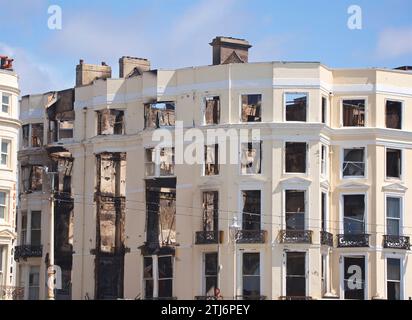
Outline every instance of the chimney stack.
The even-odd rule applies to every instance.
[[[215,38],[210,44],[213,48],[213,65],[225,64],[232,63],[248,63],[248,50],[252,47],[247,40],[228,37],[219,36]]]
[[[85,64],[83,60],[81,59],[76,67],[76,86],[79,86],[91,84],[94,80],[99,79],[104,79],[111,78],[111,67],[104,62],[101,63],[101,65]]]
[[[126,56],[124,56],[119,59],[119,77],[122,78],[126,78],[137,75],[141,75],[143,72],[151,70],[150,69],[150,61],[146,59],[134,57]]]

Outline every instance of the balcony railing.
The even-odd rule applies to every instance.
[[[312,231],[310,230],[280,230],[279,235],[279,242],[282,243],[304,243],[311,244],[312,242]]]
[[[337,246],[341,248],[346,247],[369,247],[369,234],[339,234],[337,235],[337,239],[338,241]]]
[[[312,297],[308,296],[280,296],[279,299],[282,300],[312,300]]]
[[[40,245],[21,245],[15,247],[14,259],[17,261],[22,258],[24,260],[31,257],[42,257],[42,246]]]
[[[236,242],[241,244],[250,243],[265,243],[266,241],[266,230],[239,230],[237,233],[237,240]]]
[[[24,298],[24,287],[8,286],[0,286],[0,300],[23,300]]]
[[[320,239],[321,245],[325,245],[328,246],[333,247],[333,235],[330,233],[325,231],[321,231],[320,234]]]
[[[384,235],[383,247],[386,248],[395,249],[399,249],[410,250],[410,237],[406,236],[392,235]]]
[[[200,231],[196,232],[195,237],[195,244],[218,244],[222,239],[222,232],[217,230],[213,230],[215,231]]]
[[[195,296],[195,300],[220,300],[223,298],[221,297],[211,295],[207,296],[207,295],[205,296]]]
[[[260,295],[238,295],[237,297],[236,295],[236,300],[265,300],[266,298],[266,296]]]

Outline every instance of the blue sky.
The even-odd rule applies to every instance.
[[[53,1],[45,0],[0,0],[0,54],[9,54],[15,58],[15,67],[20,76],[22,94],[34,93],[63,89],[74,85],[75,67],[81,57],[88,63],[99,63],[104,61],[113,67],[113,77],[118,75],[118,58],[124,55],[143,57],[151,60],[152,68],[172,68],[211,64],[211,47],[207,44],[217,35],[233,36],[247,39],[253,46],[250,52],[250,61],[319,61],[331,67],[394,67],[402,65],[412,65],[412,0],[333,0],[289,0],[285,1],[265,0],[150,0],[87,0]],[[63,20],[62,30],[49,30],[47,26],[48,15],[47,8],[55,3],[62,8]],[[347,10],[352,3],[362,8],[362,30],[350,30],[347,26],[348,15]]]

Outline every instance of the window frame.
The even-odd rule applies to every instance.
[[[404,256],[394,253],[386,253],[385,256],[385,296],[387,300],[388,298],[387,294],[388,286],[388,280],[389,282],[387,275],[388,275],[387,264],[387,260],[390,259],[398,259],[400,264],[400,299],[398,300],[404,300],[405,298],[405,273],[404,260]]]
[[[10,195],[9,197],[10,192],[9,190],[1,189],[0,188],[0,193],[4,193],[5,199],[4,205],[0,203],[0,207],[2,207],[4,211],[4,215],[2,218],[0,215],[0,223],[5,223],[9,221],[8,212],[10,205]]]
[[[329,124],[329,99],[327,95],[323,94],[321,94],[321,113],[320,122],[325,125],[328,126]],[[323,99],[325,99],[325,106],[323,106]]]
[[[153,102],[144,103],[143,106],[143,130],[155,130],[161,128],[175,128],[176,124],[177,116],[177,102],[175,101],[151,101]],[[162,125],[155,123],[155,126],[148,126],[147,123],[146,107],[149,106],[152,110],[152,106],[159,104],[173,104],[174,108],[174,119],[175,123],[172,125]],[[124,120],[125,118],[125,113],[124,115]]]
[[[236,294],[239,295],[239,290],[243,298],[244,283],[243,262],[244,253],[245,254],[255,254],[259,255],[259,276],[255,275],[245,275],[248,277],[259,277],[259,296],[263,295],[262,294],[263,286],[262,279],[263,281],[263,265],[262,261],[263,259],[262,257],[263,253],[259,250],[253,250],[249,249],[249,250],[246,249],[239,252],[240,253],[238,257],[239,261],[241,262],[236,265],[240,266],[239,270],[238,279],[238,283],[240,284],[240,288],[236,288]]]
[[[202,97],[201,110],[201,125],[204,126],[213,126],[221,124],[221,110],[222,112],[221,103],[221,96],[217,94],[215,95],[211,95],[213,94],[209,95],[206,95]],[[207,100],[209,99],[213,100],[214,99],[217,98],[219,99],[218,112],[218,119],[217,123],[207,123],[206,120],[206,110]]]
[[[259,160],[260,163],[259,166],[260,169],[258,173],[253,173],[243,172],[244,167],[245,167],[247,172],[247,167],[241,162],[243,161],[239,161],[239,175],[244,176],[251,176],[262,175],[262,168],[263,148],[263,140],[258,140],[260,141],[252,141],[244,142],[240,142],[240,149],[239,147],[240,155],[240,160],[242,160],[242,151],[243,153],[242,145],[247,144],[252,144],[252,150],[253,148],[253,144],[260,144],[259,151],[260,151]]]
[[[12,140],[13,139],[9,138],[0,137],[0,168],[7,169],[9,169],[11,166],[12,145]],[[2,146],[5,141],[7,144],[7,152],[5,153],[3,153],[2,148]],[[2,164],[1,161],[1,157],[5,154],[6,156],[6,164]]]
[[[340,177],[342,180],[349,179],[367,179],[368,177],[368,173],[367,175],[368,170],[367,157],[367,146],[352,146],[348,147],[346,146],[342,146],[341,149],[340,173]],[[363,155],[364,171],[364,175],[360,176],[346,176],[345,177],[343,168],[345,160],[345,150],[354,150],[357,149],[363,149]]]
[[[308,274],[309,270],[309,265],[310,267],[309,260],[310,258],[308,250],[295,248],[291,250],[287,249],[283,251],[283,256],[284,276],[283,275],[282,278],[283,285],[282,294],[283,296],[287,296],[287,279],[288,275],[287,270],[287,253],[291,252],[294,253],[304,253],[305,255],[305,296],[308,296],[309,289],[309,285],[310,283]]]
[[[344,235],[348,235],[344,233],[344,196],[349,195],[363,195],[364,197],[364,230],[363,234],[368,234],[368,229],[369,231],[368,224],[368,192],[362,192],[355,191],[351,192],[346,192],[340,193],[339,214],[339,233]]]
[[[364,261],[365,269],[364,267],[365,277],[365,282],[363,290],[364,290],[364,299],[362,300],[368,300],[368,293],[369,287],[368,283],[369,277],[368,256],[368,253],[359,253],[355,252],[349,253],[350,252],[346,253],[342,253],[339,255],[340,273],[339,286],[340,284],[339,292],[340,290],[340,298],[341,300],[345,300],[345,291],[344,284],[345,276],[344,263],[344,259],[345,257],[352,258],[362,258],[363,256]]]
[[[212,295],[208,295],[206,289],[207,289],[206,285],[207,281],[206,281],[208,276],[211,277],[215,277],[210,275],[206,275],[206,256],[212,254],[216,254],[217,258],[217,263],[216,276],[215,274],[216,280],[216,286],[215,290],[220,288],[220,284],[219,259],[219,252],[217,251],[204,251],[206,252],[202,252],[202,294],[200,295],[209,296],[215,296],[215,291]]]
[[[385,98],[384,100],[384,104],[385,120],[384,127],[387,129],[395,130],[402,131],[400,130],[405,130],[404,128],[405,121],[404,117],[405,113],[404,114],[405,108],[405,101],[400,99]],[[386,120],[387,104],[389,101],[393,102],[397,102],[401,103],[401,120],[400,124],[401,128],[400,129],[396,128],[391,128],[387,127]]]
[[[341,128],[350,129],[354,129],[365,128],[369,126],[369,119],[368,115],[369,111],[368,104],[368,97],[366,96],[344,96],[340,98],[340,117],[339,115],[340,122],[340,126]],[[344,125],[343,112],[344,110],[343,105],[343,101],[346,100],[364,100],[365,102],[365,122],[364,126],[346,126]]]
[[[306,141],[299,141],[289,140],[283,142],[283,159],[282,163],[283,169],[283,175],[303,175],[308,176],[309,174],[309,168],[310,148],[310,143]],[[287,143],[304,143],[306,144],[305,163],[305,172],[287,172],[286,169],[286,147]]]
[[[320,152],[320,167],[321,177],[325,178],[323,179],[328,179],[329,173],[329,146],[323,143],[321,143]],[[323,158],[324,156],[324,160]]]
[[[262,123],[263,121],[263,100],[264,102],[263,95],[264,97],[263,93],[240,93],[239,98],[239,123],[245,124],[246,123]],[[261,96],[260,115],[260,120],[258,121],[242,121],[243,105],[242,100],[243,96],[252,96],[255,95],[259,95]]]
[[[307,230],[309,221],[308,222],[309,218],[308,193],[308,188],[304,187],[300,188],[291,187],[287,187],[283,189],[283,212],[282,225],[282,229],[287,230],[287,210],[286,212],[287,204],[287,196],[286,198],[287,191],[303,192],[304,194],[304,206],[303,219],[304,225],[303,230],[299,231]],[[298,230],[300,229],[296,229],[294,230]]]
[[[146,146],[148,147],[144,147],[144,157],[145,173],[145,177],[147,178],[172,177],[176,176],[175,171],[175,164],[176,166],[175,159],[175,147],[171,146],[160,146],[162,147],[156,146],[158,147]],[[161,153],[164,149],[168,149],[172,149],[172,164],[170,164],[172,167],[172,173],[170,174],[164,175],[166,174],[161,174]],[[154,167],[154,175],[148,175],[147,172],[147,165],[148,165],[153,163]],[[152,149],[152,155],[154,152],[154,161],[151,162],[147,161],[147,152]]]
[[[143,266],[142,271],[142,289],[143,294],[142,295],[143,299],[160,299],[165,298],[165,299],[169,298],[173,298],[173,295],[175,288],[174,284],[175,280],[175,256],[168,254],[162,255],[144,255],[142,261]],[[170,257],[172,266],[172,278],[159,278],[159,259],[164,257]],[[159,297],[159,281],[166,280],[172,279],[172,297]],[[144,278],[144,258],[146,257],[152,259],[152,278]],[[152,297],[146,297],[145,293],[146,291],[146,283],[147,279],[153,281],[153,290]]]
[[[384,198],[385,204],[384,202],[385,216],[385,235],[389,235],[388,230],[388,219],[397,219],[392,217],[388,217],[388,213],[387,209],[388,209],[387,203],[387,199],[390,198],[395,198],[399,199],[400,203],[399,204],[400,208],[399,217],[397,220],[399,221],[399,226],[398,235],[394,235],[397,236],[403,236],[403,232],[404,210],[404,195],[395,193],[384,193]]]
[[[402,147],[398,146],[393,146],[395,147],[389,146],[385,146],[384,163],[384,168],[385,172],[384,177],[385,177],[385,181],[398,181],[402,182],[404,179],[404,175],[403,171],[405,170],[404,155],[404,150]],[[397,150],[399,150],[401,159],[400,160],[400,173],[399,177],[391,177],[387,176],[387,153],[388,149]]]
[[[0,102],[1,106],[0,111],[0,113],[7,115],[9,115],[11,114],[12,104],[12,99],[13,95],[9,93],[1,92],[0,93],[1,98]],[[8,97],[8,104],[3,103],[3,97]],[[3,109],[4,106],[7,106],[7,112],[4,112]]]
[[[310,108],[309,105],[310,105],[309,101],[310,97],[310,93],[307,91],[284,91],[283,94],[283,122],[288,123],[307,123],[309,119]],[[299,94],[306,95],[306,106],[305,119],[304,121],[300,121],[292,120],[291,121],[287,120],[286,111],[287,107],[286,105],[287,101],[286,96],[288,94]]]
[[[204,144],[202,161],[203,161],[201,168],[202,168],[202,172],[201,176],[206,177],[217,177],[221,175],[220,155],[220,151],[221,152],[219,143],[214,143],[212,144]],[[217,173],[207,174],[206,175],[207,159],[207,152],[208,148],[214,146],[214,152],[215,162],[213,165],[217,167]]]

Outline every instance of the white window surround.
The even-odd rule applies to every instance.
[[[236,214],[238,221],[239,225],[243,227],[243,209],[242,192],[245,191],[260,191],[260,200],[261,198],[260,207],[260,227],[262,231],[264,228],[264,223],[265,216],[261,213],[263,213],[265,209],[264,208],[265,201],[264,192],[263,193],[264,187],[259,183],[248,183],[240,186],[238,190],[238,208],[239,208]]]
[[[396,198],[400,199],[400,208],[399,227],[399,235],[402,236],[404,235],[404,229],[403,225],[404,225],[404,194],[384,192],[384,204],[385,216],[384,233],[386,236],[387,232],[387,218],[388,220],[387,211],[387,198]]]
[[[346,100],[365,100],[365,125],[362,127],[366,127],[365,128],[369,126],[369,112],[368,97],[366,96],[341,96],[339,102],[340,106],[339,111],[339,123],[341,128],[350,129],[354,130],[360,128],[357,126],[344,126],[343,123],[343,101]]]
[[[282,98],[283,113],[282,111],[283,117],[283,122],[288,123],[303,123],[308,122],[310,111],[310,102],[309,104],[310,98],[310,93],[306,91],[302,91],[296,90],[298,91],[292,90],[290,91],[284,91],[282,94],[283,100]],[[305,121],[287,121],[286,118],[286,94],[299,94],[306,95],[307,99],[306,104],[306,117]]]
[[[329,174],[329,146],[325,144],[321,143],[320,144],[320,167],[321,177],[328,180]],[[324,155],[323,152],[323,147],[324,149]],[[322,158],[325,157],[324,159]],[[324,171],[323,169],[324,167]]]
[[[400,300],[404,300],[405,298],[405,265],[404,267],[406,257],[404,255],[395,253],[384,253],[384,264],[385,272],[384,270],[385,288],[384,297],[387,298],[387,259],[399,259],[400,261],[400,289]]]
[[[3,223],[8,222],[9,218],[8,213],[8,211],[10,207],[10,198],[9,193],[10,195],[10,190],[2,189],[0,189],[0,193],[4,193],[5,198],[4,201],[4,206],[1,202],[0,205],[0,207],[4,208],[4,215],[3,219],[0,215],[0,224]]]
[[[404,172],[406,169],[405,162],[404,149],[399,147],[385,146],[384,155],[384,181],[387,182],[404,182],[404,176],[405,176]],[[401,150],[401,158],[400,167],[401,165],[400,172],[400,176],[399,178],[393,177],[387,177],[386,167],[387,157],[387,149]]]
[[[339,203],[339,232],[340,234],[344,234],[344,196],[347,195],[364,195],[365,210],[364,213],[364,221],[365,227],[364,233],[367,234],[369,229],[368,226],[368,193],[366,192],[360,192],[354,191],[352,192],[344,192],[340,193],[339,198],[340,196]]]
[[[383,127],[389,130],[393,130],[400,131],[405,130],[405,100],[393,98],[385,98],[384,101],[385,122],[383,125]],[[389,128],[386,127],[386,105],[388,101],[399,102],[401,103],[401,129],[397,129]]]
[[[0,168],[10,168],[12,152],[12,139],[10,138],[4,137],[0,137],[0,156],[1,157],[6,154],[6,164],[2,164],[2,162],[1,158],[0,159]],[[2,149],[3,147],[3,143],[7,143],[7,151],[4,153]]]
[[[309,188],[305,186],[293,185],[285,185],[287,186],[283,186],[282,195],[282,210],[281,225],[281,229],[285,230],[286,228],[286,191],[290,191],[288,190],[295,191],[303,191],[304,193],[305,214],[304,219],[304,230],[308,230],[310,225],[310,211],[308,199],[310,199],[309,194]]]
[[[310,145],[310,141],[297,140],[293,139],[288,139],[287,141],[285,140],[283,141],[282,154],[282,174],[286,176],[304,176],[308,177],[310,174],[310,160],[309,162],[310,155],[310,150],[311,146]],[[286,143],[306,143],[306,161],[305,165],[306,171],[303,173],[290,172],[286,172]]]
[[[237,244],[236,257],[236,295],[240,297],[243,293],[243,253],[259,253],[260,283],[260,295],[263,295],[265,282],[264,281],[265,278],[264,273],[264,261],[263,257],[264,251],[259,248],[243,248],[239,251],[239,244]],[[233,261],[233,255],[232,258]]]
[[[367,180],[368,178],[368,154],[367,147],[366,145],[358,146],[357,145],[351,146],[346,146],[346,145],[340,147],[340,165],[339,169],[340,173],[340,179],[344,180],[357,179],[363,179]],[[364,159],[364,175],[362,176],[344,176],[343,173],[344,154],[344,150],[349,149],[360,149],[362,148],[364,149],[364,153],[363,157]]]
[[[344,273],[345,275],[344,268],[344,258],[347,257],[359,258],[363,257],[364,258],[365,268],[365,278],[364,295],[364,299],[367,300],[368,298],[368,279],[369,275],[368,258],[368,254],[366,253],[358,253],[355,252],[351,253],[343,253],[339,255],[340,273],[340,300],[344,299]]]
[[[282,264],[282,269],[281,273],[282,281],[282,296],[286,296],[286,287],[287,265],[287,252],[296,252],[305,253],[305,279],[306,281],[305,286],[306,292],[306,296],[309,296],[310,289],[309,272],[309,252],[308,250],[296,248],[297,249],[286,249],[283,251]],[[320,275],[320,271],[319,269],[319,273]]]
[[[3,92],[0,92],[0,114],[10,115],[11,114],[12,104],[13,97],[12,94],[7,93]],[[6,96],[8,97],[8,104],[7,104],[3,104],[3,97]],[[4,112],[3,110],[3,106],[5,106],[7,105],[7,112]]]

